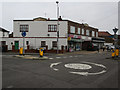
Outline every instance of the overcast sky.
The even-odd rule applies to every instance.
[[[59,5],[60,9],[60,14],[64,20],[65,19],[66,19],[74,21],[81,23],[88,23],[90,27],[91,26],[99,29],[99,31],[109,31],[112,35],[113,33],[112,29],[115,27],[118,27],[118,2],[78,2],[80,1],[74,2],[67,2],[58,0],[60,1]],[[57,15],[56,14],[56,5],[55,0],[51,2],[31,2],[16,2],[12,1],[14,2],[9,2],[8,1],[0,3],[0,11],[2,11],[2,17],[0,14],[0,19],[2,19],[2,23],[0,20],[0,26],[1,26],[6,29],[10,31],[11,33],[13,30],[13,20],[16,19],[32,19],[36,17],[44,17],[54,19],[56,19]]]

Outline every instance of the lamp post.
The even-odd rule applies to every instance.
[[[118,34],[116,34],[118,30],[119,29],[115,28],[113,29],[114,35],[114,40],[115,52],[115,59],[117,57],[119,52],[117,52],[117,47],[118,49],[117,44],[117,40],[118,42],[117,35]]]
[[[59,15],[59,5],[58,7],[59,2],[57,1],[56,0],[57,8],[57,55],[59,52],[58,42],[59,34],[59,19],[58,21]]]
[[[118,30],[116,27],[114,30],[113,28],[114,36],[115,41],[114,39],[115,50],[117,47],[117,43],[118,39],[117,38],[117,34],[116,34]]]

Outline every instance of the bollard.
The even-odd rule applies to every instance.
[[[39,53],[41,58],[42,56],[43,58],[43,48],[40,48]]]
[[[112,58],[116,57],[115,56],[115,50],[113,48],[112,53]]]
[[[120,56],[119,55],[119,49],[116,49],[115,54],[116,52],[116,57]]]
[[[24,48],[20,47],[19,54],[22,55],[23,55],[23,49]]]

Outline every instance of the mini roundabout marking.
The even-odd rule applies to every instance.
[[[94,68],[91,66],[102,68],[102,70],[97,72],[93,72],[83,71],[69,71],[69,73],[74,74],[85,76],[93,75],[97,75],[102,74],[106,72],[106,66],[105,66],[101,64],[89,62],[84,62],[84,61],[80,63],[70,63],[64,64],[64,67],[72,70],[90,70]],[[58,63],[53,63],[50,65],[50,69],[51,67],[54,71],[58,71],[60,70],[54,67],[57,66],[63,63],[61,62],[56,62]]]

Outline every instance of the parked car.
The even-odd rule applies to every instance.
[[[96,51],[98,49],[98,45],[94,43],[89,43],[87,47],[87,50],[90,51]]]
[[[110,46],[111,49],[115,49],[115,46],[113,45]]]
[[[112,51],[110,50],[115,49],[115,46],[113,45],[106,45],[106,49]]]

